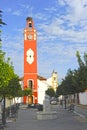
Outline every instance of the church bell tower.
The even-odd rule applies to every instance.
[[[26,28],[24,30],[24,89],[29,88],[33,89],[32,90],[32,95],[31,99],[32,101],[30,102],[35,104],[39,102],[38,101],[37,96],[38,98],[37,91],[37,44],[36,40],[37,42],[37,38],[36,29],[34,27],[34,23],[32,18],[31,17],[27,17],[26,20]],[[24,96],[23,101],[25,103],[29,103],[30,99],[29,97],[31,96]]]

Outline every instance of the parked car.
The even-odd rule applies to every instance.
[[[53,105],[57,105],[57,101],[58,100],[54,99],[50,101],[50,104]]]
[[[34,104],[28,104],[28,108],[36,108],[36,105]]]
[[[43,105],[42,104],[38,104],[37,107],[38,111],[43,111]]]

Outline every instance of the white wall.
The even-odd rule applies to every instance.
[[[50,86],[52,86],[52,77],[47,79],[47,84]]]
[[[39,80],[38,78],[38,102],[39,104],[43,104],[43,102],[45,98],[45,91],[49,88],[47,87],[52,86],[52,77],[51,77],[46,80]]]
[[[39,104],[43,104],[43,102],[45,98],[45,92],[48,88],[48,83],[47,85],[46,81],[42,81],[38,80],[38,102]]]
[[[87,105],[87,92],[83,92],[85,93],[80,93],[79,96],[80,104],[85,105]]]

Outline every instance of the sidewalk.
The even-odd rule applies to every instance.
[[[82,116],[86,118],[87,118],[87,106],[81,105],[76,105],[75,108],[75,112],[81,116]]]
[[[12,122],[7,123],[7,125],[4,130],[74,130],[72,129],[77,130],[84,130],[82,129],[86,130],[87,128],[87,122],[85,123],[84,121],[84,125],[80,122],[77,120],[75,118],[73,114],[68,112],[68,111],[65,110],[58,107],[57,114],[58,114],[58,118],[53,120],[37,120],[36,116],[36,112],[39,110],[35,109],[19,109],[18,116],[17,120]]]

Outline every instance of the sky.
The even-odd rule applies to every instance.
[[[16,75],[17,73],[21,78],[23,75],[23,60],[24,40],[23,33],[24,29],[26,26],[26,18],[28,17],[32,17],[34,21],[34,26],[37,31],[37,54],[38,74],[45,77],[45,78],[49,78],[54,70],[58,73],[58,80],[61,81],[61,80],[66,74],[69,69],[74,70],[74,69],[78,69],[78,64],[76,55],[76,51],[77,51],[81,52],[80,53],[82,59],[85,51],[87,54],[87,0],[35,0],[2,0],[4,1],[0,1],[0,8],[3,12],[2,18],[3,20],[7,25],[6,25],[1,28],[2,30],[2,48],[6,53],[6,57],[10,57],[12,62],[13,62],[14,67]]]

